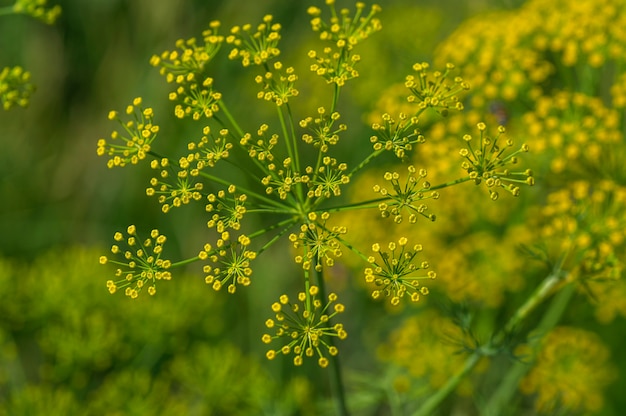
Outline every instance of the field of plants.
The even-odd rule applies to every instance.
[[[342,0],[290,1],[0,0],[0,415],[358,415],[371,416],[482,415],[621,415],[626,406],[626,269],[626,0],[382,0],[376,3]]]

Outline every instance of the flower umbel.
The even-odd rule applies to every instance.
[[[428,73],[429,63],[417,63],[412,66],[417,75],[407,75],[405,85],[412,93],[408,98],[409,102],[418,104],[419,108],[423,109],[429,107],[437,109],[443,115],[447,115],[449,109],[463,110],[463,106],[459,99],[458,93],[469,89],[469,85],[460,77],[454,77],[452,85],[448,81],[450,73],[455,67],[451,64],[447,64],[444,72],[436,71],[431,74]]]
[[[21,107],[24,107],[28,106],[30,96],[35,89],[34,85],[30,83],[31,74],[19,66],[14,67],[4,67],[0,73],[0,101],[4,110],[8,110],[17,105]]]
[[[388,252],[382,251],[380,244],[376,243],[372,246],[372,250],[379,255],[380,261],[374,256],[370,256],[367,261],[373,266],[365,269],[365,281],[374,284],[377,288],[371,293],[374,300],[384,296],[390,297],[391,305],[397,306],[405,295],[409,296],[411,301],[415,302],[419,301],[421,295],[429,294],[428,288],[420,285],[419,280],[434,279],[437,274],[433,271],[425,271],[430,267],[427,261],[417,262],[416,256],[422,251],[422,245],[416,244],[411,247],[407,247],[408,239],[402,236],[397,243],[391,241],[388,245]]]
[[[484,181],[492,200],[496,200],[499,195],[496,189],[500,188],[509,192],[514,196],[518,196],[520,192],[519,184],[534,185],[534,178],[530,169],[516,172],[509,170],[508,166],[518,163],[518,154],[528,152],[529,148],[528,144],[524,144],[517,150],[505,155],[507,149],[514,147],[511,139],[506,140],[502,149],[498,141],[505,130],[504,126],[499,126],[497,135],[494,139],[485,134],[486,126],[483,122],[477,124],[480,134],[479,144],[476,148],[472,146],[472,135],[466,134],[462,137],[466,144],[466,148],[461,149],[459,153],[466,160],[462,162],[462,167],[474,181],[477,186]]]
[[[99,139],[97,145],[97,154],[100,156],[109,156],[110,158],[107,163],[108,168],[118,167],[122,167],[129,163],[133,164],[137,164],[140,160],[144,159],[151,148],[151,144],[156,137],[159,130],[159,126],[153,124],[153,118],[154,116],[152,108],[141,108],[142,99],[139,97],[134,99],[132,104],[127,107],[126,112],[127,115],[132,115],[133,119],[125,122],[120,119],[118,112],[112,111],[108,115],[109,120],[117,120],[122,127],[122,131],[113,131],[111,135],[112,142],[109,142],[104,139]],[[121,144],[116,144],[121,141]]]
[[[212,288],[217,291],[226,286],[229,293],[235,293],[237,285],[248,286],[251,282],[250,277],[252,273],[250,262],[255,259],[257,253],[249,249],[250,242],[250,238],[242,234],[238,237],[236,241],[231,241],[230,233],[224,230],[216,243],[215,249],[210,244],[206,244],[203,250],[199,253],[198,257],[202,260],[207,260],[211,263],[206,265],[202,268],[205,275],[205,282],[212,285]]]
[[[439,192],[435,191],[429,191],[431,186],[428,181],[424,181],[420,184],[418,181],[426,177],[427,173],[425,169],[420,169],[418,172],[413,165],[409,165],[408,170],[408,176],[404,186],[400,186],[400,174],[396,172],[386,172],[383,178],[391,184],[391,189],[377,185],[373,187],[374,192],[379,193],[384,197],[390,199],[379,204],[379,209],[383,218],[393,217],[395,223],[400,223],[407,217],[403,215],[403,211],[409,211],[408,219],[411,224],[417,222],[417,214],[421,215],[433,222],[436,218],[435,214],[426,214],[428,207],[424,204],[420,202],[425,199],[439,199]]]
[[[161,258],[162,248],[167,238],[155,229],[151,231],[150,237],[142,242],[136,231],[136,227],[132,225],[127,228],[127,238],[120,232],[115,233],[114,240],[119,243],[126,245],[126,249],[122,249],[117,243],[112,246],[111,251],[114,255],[122,256],[124,261],[112,260],[105,256],[100,256],[100,264],[110,263],[118,266],[114,275],[120,279],[107,281],[107,286],[110,293],[114,293],[119,289],[125,288],[125,294],[133,299],[137,298],[144,286],[148,286],[148,293],[153,296],[156,292],[156,280],[171,280],[171,274],[168,270],[172,262]]]
[[[229,59],[241,59],[241,63],[245,67],[252,65],[262,65],[280,54],[280,50],[277,47],[280,37],[281,24],[277,23],[272,23],[273,15],[265,15],[262,22],[257,27],[253,33],[251,24],[246,24],[242,26],[234,26],[231,30],[231,35],[226,37],[226,42],[234,46],[229,55]]]
[[[57,5],[50,7],[46,4],[48,0],[17,0],[12,7],[15,12],[29,15],[48,24],[53,24],[60,15],[61,13],[61,7]]]
[[[262,341],[269,345],[272,341],[284,339],[286,343],[278,350],[270,349],[266,355],[268,359],[274,359],[279,354],[287,355],[293,352],[294,356],[294,362],[296,366],[302,365],[304,357],[318,357],[318,364],[325,369],[329,363],[328,355],[333,356],[337,355],[338,349],[333,345],[332,336],[343,340],[348,336],[341,323],[331,324],[330,320],[338,314],[344,312],[344,304],[336,303],[337,295],[333,293],[328,295],[328,300],[325,304],[318,298],[319,288],[312,285],[307,292],[299,292],[298,297],[298,302],[292,304],[287,295],[282,295],[279,300],[272,305],[272,310],[275,314],[275,318],[267,320],[265,324],[268,329],[275,329],[275,335],[263,334]]]

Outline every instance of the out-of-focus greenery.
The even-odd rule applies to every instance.
[[[62,17],[51,27],[24,16],[0,16],[0,67],[21,65],[31,72],[36,89],[27,108],[0,112],[0,300],[0,414],[15,415],[51,414],[318,414],[329,409],[320,399],[327,395],[324,372],[305,367],[303,372],[264,361],[258,332],[248,318],[267,310],[263,288],[255,288],[254,296],[242,294],[228,305],[192,274],[176,277],[153,298],[144,297],[132,302],[106,293],[106,271],[96,262],[103,250],[76,247],[98,246],[131,220],[147,229],[158,225],[183,253],[203,239],[193,216],[172,216],[164,223],[158,204],[143,195],[148,167],[136,167],[137,174],[110,170],[95,155],[95,139],[111,130],[105,115],[113,108],[122,108],[139,93],[158,111],[169,103],[159,99],[168,88],[148,62],[153,54],[170,48],[176,39],[200,34],[210,20],[218,19],[234,24],[256,21],[270,11],[283,26],[285,50],[303,43],[310,28],[305,11],[309,3],[279,0],[265,2],[188,0],[172,2],[100,0],[62,0]],[[537,280],[541,268],[514,250],[531,239],[533,230],[523,229],[527,200],[491,205],[469,212],[465,208],[484,198],[472,189],[453,194],[440,209],[442,225],[423,242],[437,263],[442,293],[462,306],[485,305],[475,320],[483,329],[513,310],[504,300],[509,293],[518,301],[533,288],[521,275]],[[459,355],[437,367],[437,361],[459,352],[457,341],[465,337],[452,322],[430,312],[411,317],[416,310],[391,311],[354,297],[346,305],[360,311],[360,319],[350,323],[347,367],[351,368],[347,382],[353,408],[384,415],[394,403],[417,401],[416,391],[441,386],[460,362]],[[341,116],[357,122],[379,103],[371,100],[371,92],[384,78],[389,85],[401,81],[412,62],[438,59],[433,50],[466,16],[483,14],[489,9],[515,9],[520,1],[389,1],[381,1],[383,29],[364,50],[360,81],[348,91],[352,112]],[[564,323],[596,332],[610,351],[614,374],[626,374],[626,357],[623,350],[623,316],[599,326],[592,316],[598,313],[582,291]],[[525,104],[491,92],[473,96],[509,105],[493,110],[491,117],[520,115],[511,129],[524,137],[524,124],[547,123],[532,135],[555,130],[551,117],[536,121],[551,110],[562,121],[569,110],[557,107],[528,113]],[[481,387],[470,379],[459,387],[457,400],[444,409],[470,408],[500,382],[488,378]],[[489,102],[474,101],[475,106],[447,127],[431,122],[434,138],[479,122],[475,109],[489,110]],[[237,85],[233,94],[249,95],[253,81],[234,66],[218,68],[222,83]],[[621,393],[625,380],[617,379],[605,392],[603,415],[617,415],[626,405]],[[360,287],[348,266],[333,272],[333,286]],[[363,240],[380,231],[374,218],[350,217],[371,225],[363,230]],[[419,158],[439,157],[450,148],[425,148]],[[188,134],[164,123],[163,137]],[[443,327],[452,340],[443,346],[434,334]],[[481,33],[486,34],[505,15],[495,15]],[[294,55],[294,63],[306,69],[307,62]],[[553,185],[564,178],[545,173]],[[234,110],[245,111],[247,103],[242,99]],[[525,380],[526,390],[532,395],[533,381]],[[254,273],[276,273],[269,266]],[[303,99],[312,92],[301,86]],[[479,88],[481,66],[475,68]],[[363,189],[372,188],[364,176]],[[454,310],[452,316],[464,316],[462,311]],[[604,288],[593,291],[600,297]]]

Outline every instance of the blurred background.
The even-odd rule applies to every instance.
[[[96,142],[116,128],[107,118],[109,110],[122,110],[138,95],[159,114],[163,114],[158,142],[197,134],[174,121],[167,95],[169,87],[149,62],[151,56],[173,48],[176,39],[199,36],[211,20],[221,20],[224,29],[236,24],[256,23],[268,12],[283,26],[282,59],[305,68],[311,35],[306,1],[188,0],[175,1],[59,0],[63,15],[51,26],[26,16],[0,16],[0,67],[20,65],[31,72],[36,89],[29,106],[0,113],[0,415],[79,414],[108,415],[177,414],[217,415],[236,414],[333,414],[324,371],[312,366],[295,372],[289,362],[265,361],[265,348],[259,341],[263,329],[247,318],[267,314],[276,292],[266,286],[230,297],[205,287],[202,277],[191,273],[160,287],[157,298],[140,297],[136,302],[108,294],[104,282],[110,277],[97,262],[111,244],[113,233],[134,224],[143,229],[157,228],[168,236],[168,250],[172,258],[193,254],[203,241],[203,228],[194,216],[177,213],[164,218],[157,201],[144,196],[150,166],[129,166],[122,169],[107,169],[105,160],[96,156]],[[364,116],[378,105],[371,97],[372,89],[402,81],[413,62],[434,61],[435,48],[468,18],[495,10],[513,10],[523,2],[516,0],[380,0],[383,31],[373,36],[362,50],[361,79],[342,96],[342,116],[358,136],[357,124],[367,128]],[[380,324],[380,311],[350,297],[347,302],[364,313],[354,326],[361,334],[348,341],[349,365],[364,372],[377,368],[375,336],[390,332],[377,330],[368,335],[368,325]],[[384,379],[355,376],[349,381],[355,387],[353,399],[365,414],[390,414],[387,403],[398,388],[396,374],[386,373]],[[251,127],[261,123],[265,113],[249,112],[255,88],[251,75],[234,64],[217,66],[215,78],[223,85],[232,85],[231,110],[248,114]],[[286,284],[286,277],[273,277],[272,264],[260,265],[254,275],[271,276],[276,285]],[[187,142],[158,143],[161,149],[177,150]],[[307,88],[306,68],[301,70],[303,97]],[[617,400],[604,414],[614,415],[621,404]],[[353,3],[337,1],[342,6],[353,8]],[[12,5],[10,1],[0,0],[0,7]],[[271,255],[284,256],[278,248]],[[348,147],[344,156],[354,156]]]

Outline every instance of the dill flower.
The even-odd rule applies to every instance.
[[[560,409],[582,413],[596,412],[603,407],[603,397],[602,390],[616,377],[609,364],[609,351],[595,333],[572,327],[557,327],[545,337],[541,344],[540,350],[533,367],[520,384],[520,389],[524,394],[533,396],[535,409],[543,414],[551,414]]]
[[[193,155],[187,158],[182,158],[179,162],[179,168],[176,172],[171,166],[168,159],[154,160],[151,163],[151,168],[160,170],[160,178],[154,177],[150,179],[150,186],[146,190],[147,196],[157,196],[163,212],[166,213],[173,207],[179,207],[187,204],[193,200],[198,201],[202,198],[203,183],[194,181],[197,174],[197,170],[189,170],[189,159],[193,159]],[[167,181],[172,173],[175,175],[175,181]]]
[[[554,244],[558,257],[565,257],[563,268],[569,271],[572,277],[580,279],[611,280],[617,279],[621,276],[624,266],[623,260],[625,255],[624,244],[626,240],[626,220],[623,213],[626,208],[626,188],[609,181],[576,181],[566,188],[547,195],[547,204],[541,210],[539,219],[541,226],[541,238]]]
[[[110,259],[105,256],[100,256],[100,264],[112,264],[118,266],[114,274],[120,280],[107,280],[107,288],[112,295],[119,289],[125,289],[125,294],[133,299],[137,298],[142,289],[146,286],[149,294],[153,296],[156,292],[156,281],[161,280],[171,280],[171,274],[168,270],[171,265],[171,261],[163,259],[161,255],[166,238],[155,229],[151,231],[150,236],[142,242],[137,233],[135,225],[129,225],[126,238],[121,232],[115,233],[114,240],[118,243],[112,246],[111,251],[114,255],[124,260],[118,260]],[[125,244],[126,248],[122,248],[119,244]]]
[[[108,116],[109,120],[114,120],[118,122],[122,128],[121,131],[112,131],[110,142],[104,139],[99,139],[97,145],[97,154],[100,156],[107,156],[111,158],[107,161],[108,168],[118,167],[122,167],[128,164],[135,164],[144,159],[151,148],[151,144],[156,137],[159,131],[159,126],[153,123],[154,114],[152,108],[141,108],[142,99],[138,97],[133,100],[133,103],[126,108],[126,115],[132,116],[132,120],[123,121],[117,111],[111,111]]]
[[[194,158],[196,162],[196,169],[200,170],[207,166],[213,168],[218,161],[229,157],[233,144],[227,140],[230,134],[228,129],[220,129],[217,135],[214,135],[211,130],[210,126],[205,126],[203,129],[203,135],[198,143],[190,142],[188,145],[188,150],[194,152]]]
[[[177,49],[172,51],[165,51],[158,55],[153,55],[150,60],[150,64],[155,67],[160,67],[159,71],[161,75],[165,76],[168,83],[176,82],[180,84],[182,80],[186,79],[190,75],[194,78],[202,77],[209,62],[215,58],[224,40],[223,36],[218,34],[220,23],[219,21],[213,21],[209,23],[209,28],[202,33],[203,40],[204,44],[198,44],[198,40],[193,37],[189,39],[180,39],[176,41],[175,45]]]
[[[21,66],[17,66],[13,67],[4,67],[0,73],[0,101],[4,110],[9,110],[16,105],[22,107],[28,107],[30,96],[35,89],[34,85],[30,82],[31,76],[30,72],[26,71]]]
[[[407,158],[407,153],[412,150],[414,145],[426,142],[425,138],[415,126],[418,124],[418,117],[409,117],[404,113],[399,113],[399,121],[397,121],[387,113],[382,114],[382,124],[377,122],[372,124],[372,128],[377,134],[370,136],[370,141],[373,145],[373,150],[378,151],[384,150],[391,151],[400,159],[403,160]]]
[[[427,213],[428,208],[422,201],[425,199],[438,199],[440,194],[436,191],[429,191],[431,184],[427,181],[419,182],[420,179],[424,179],[427,175],[426,169],[417,170],[413,165],[408,165],[408,175],[404,186],[400,186],[400,174],[396,172],[386,172],[383,178],[391,184],[391,188],[378,185],[374,185],[373,190],[381,195],[385,200],[379,203],[378,207],[383,218],[392,217],[395,223],[401,223],[406,217],[410,223],[416,223],[418,214],[432,221],[436,220],[436,215]],[[404,215],[404,211],[408,212],[408,216]]]
[[[203,271],[205,275],[205,283],[211,285],[213,289],[217,291],[226,286],[229,293],[235,293],[237,285],[250,286],[251,280],[252,270],[250,266],[251,261],[256,258],[257,253],[249,249],[250,242],[250,238],[243,234],[239,235],[233,242],[229,231],[223,231],[213,247],[208,242],[198,256],[199,259],[208,262],[203,267]]]
[[[467,134],[462,137],[466,144],[466,148],[461,149],[460,154],[465,160],[461,166],[474,181],[476,185],[483,183],[487,188],[492,200],[496,200],[499,196],[498,189],[504,189],[514,196],[518,196],[520,192],[519,184],[534,185],[534,180],[531,170],[519,171],[510,171],[508,166],[516,164],[518,160],[518,154],[529,151],[528,144],[523,144],[519,149],[507,154],[507,149],[513,148],[513,141],[509,139],[505,141],[503,146],[497,142],[505,131],[504,126],[499,126],[497,135],[494,139],[485,134],[486,125],[482,122],[477,125],[480,135],[478,146],[472,146],[472,136]]]
[[[231,30],[230,35],[226,37],[226,42],[233,46],[229,54],[229,60],[241,59],[241,63],[245,67],[252,65],[261,65],[278,56],[281,53],[277,46],[281,38],[280,33],[281,25],[278,23],[272,23],[273,19],[273,15],[265,15],[262,23],[258,24],[254,32],[251,24],[245,24],[241,26],[234,26]]]
[[[326,43],[331,45],[323,48],[321,53],[311,49],[308,55],[315,63],[310,66],[311,71],[324,78],[327,82],[342,86],[349,80],[358,77],[358,71],[354,68],[360,60],[360,55],[353,53],[353,47],[371,34],[381,29],[380,21],[374,17],[382,9],[377,5],[373,5],[368,15],[363,16],[365,4],[357,1],[355,16],[350,16],[350,11],[344,8],[337,13],[334,0],[325,2],[330,7],[332,16],[328,22],[321,18],[322,11],[316,7],[310,7],[307,12],[312,16],[311,23],[312,30],[319,33],[319,38]]]
[[[294,87],[295,82],[298,78],[293,67],[289,67],[284,70],[281,62],[275,62],[273,66],[276,73],[268,71],[264,76],[259,75],[255,78],[255,82],[263,85],[263,89],[257,93],[257,98],[273,102],[277,105],[280,106],[287,102],[290,97],[294,97],[299,94],[298,90]]]
[[[336,145],[339,140],[339,134],[347,130],[347,126],[342,123],[334,127],[335,122],[340,119],[340,115],[337,111],[329,115],[323,106],[318,109],[318,116],[314,118],[309,116],[299,122],[300,127],[308,129],[311,134],[307,133],[302,135],[302,139],[305,143],[310,144],[319,149],[323,153],[327,153],[331,145]]]
[[[397,243],[391,241],[387,247],[389,251],[384,251],[377,242],[372,247],[372,251],[378,254],[379,260],[374,256],[369,256],[368,261],[372,266],[365,269],[365,279],[367,283],[372,283],[377,287],[372,293],[372,297],[376,299],[385,296],[390,298],[390,303],[395,306],[399,304],[402,298],[406,295],[414,302],[419,301],[421,295],[429,294],[428,288],[420,285],[420,280],[433,279],[437,276],[434,271],[425,271],[430,267],[427,261],[418,262],[416,258],[422,250],[422,246],[418,244],[407,246],[409,240],[405,237],[401,237]]]
[[[265,323],[267,328],[275,331],[275,335],[266,334],[262,335],[262,340],[266,345],[278,340],[285,343],[278,349],[269,349],[266,355],[268,359],[272,360],[279,354],[287,355],[294,353],[294,365],[299,366],[303,364],[304,357],[318,357],[317,363],[323,368],[327,367],[329,363],[328,355],[333,356],[338,355],[338,349],[333,345],[332,338],[336,337],[342,340],[348,336],[341,323],[331,324],[330,320],[345,310],[344,304],[337,303],[337,295],[333,293],[329,294],[327,302],[319,299],[319,287],[311,286],[306,292],[299,292],[296,303],[292,303],[287,295],[280,296],[279,301],[272,304],[272,311],[276,314],[274,319],[268,319]]]
[[[469,89],[469,84],[464,81],[461,77],[454,77],[452,85],[448,80],[451,71],[455,68],[453,64],[448,63],[444,72],[438,71],[434,71],[431,76],[428,71],[430,65],[427,63],[414,63],[413,70],[417,73],[414,75],[407,75],[405,85],[412,93],[407,99],[409,103],[417,103],[420,109],[429,108],[435,108],[444,115],[448,114],[449,109],[463,110],[463,105],[459,98],[459,93]]]
[[[48,8],[47,0],[16,0],[12,7],[14,12],[17,13],[29,15],[47,24],[53,24],[60,15],[61,13],[61,8],[58,4]]]
[[[326,211],[319,216],[322,222],[318,222],[318,215],[313,212],[308,214],[309,223],[303,224],[302,223],[299,234],[291,233],[289,239],[293,244],[294,248],[299,249],[302,253],[297,255],[295,258],[296,263],[301,264],[304,270],[309,270],[313,264],[316,271],[321,271],[324,265],[331,267],[334,263],[335,259],[342,254],[339,241],[340,236],[347,232],[346,227],[338,226],[334,226],[329,229],[326,224],[330,216]]]

